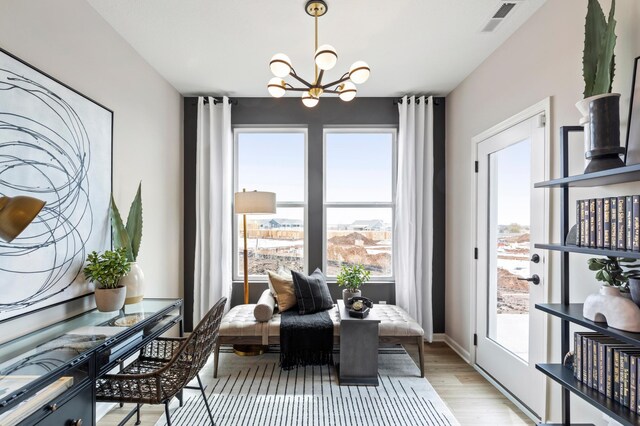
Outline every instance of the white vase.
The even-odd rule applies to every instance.
[[[121,279],[120,284],[126,287],[126,294],[125,305],[138,303],[143,300],[144,294],[144,274],[137,262],[130,262],[131,267],[130,272]]]
[[[125,305],[126,288],[122,286],[117,288],[111,289],[95,288],[95,298],[97,309],[102,312],[110,312],[119,310]]]
[[[345,306],[350,307],[350,305],[347,301],[353,297],[360,297],[361,295],[361,291],[356,289],[355,293],[348,289],[343,289],[343,301],[345,305]]]
[[[583,316],[586,318],[595,322],[606,322],[607,326],[625,331],[634,332],[640,332],[640,308],[630,299],[622,296],[618,288],[610,286],[601,286],[599,293],[590,295],[586,299],[583,306]]]

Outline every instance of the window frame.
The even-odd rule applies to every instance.
[[[243,133],[299,133],[304,135],[304,181],[303,185],[304,191],[303,202],[281,202],[277,200],[277,192],[276,195],[276,208],[303,208],[303,231],[304,235],[303,242],[303,271],[307,274],[309,269],[308,248],[309,230],[308,210],[308,128],[299,126],[259,126],[237,125],[232,128],[234,141],[233,146],[233,188],[234,194],[240,191],[239,184],[239,136]],[[234,202],[232,199],[232,248],[233,252],[232,261],[232,281],[237,282],[241,282],[245,279],[239,272],[239,227],[241,215],[234,213]],[[249,274],[249,282],[267,282],[267,275],[253,275]],[[246,190],[253,190],[250,187]]]
[[[397,172],[397,135],[398,131],[397,127],[390,125],[376,125],[372,126],[324,126],[323,131],[323,206],[322,245],[322,265],[323,271],[327,271],[326,276],[334,281],[337,276],[328,274],[327,244],[327,208],[391,208],[392,249],[391,275],[387,276],[372,276],[370,282],[395,282],[396,240],[394,231],[396,210],[395,211]],[[391,202],[327,202],[327,135],[332,133],[354,133],[391,134],[392,138],[392,187]]]

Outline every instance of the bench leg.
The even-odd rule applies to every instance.
[[[217,379],[218,371],[219,354],[220,350],[220,343],[219,338],[216,342],[215,346],[214,355],[214,368],[213,377]]]
[[[417,341],[419,357],[420,365],[420,370],[421,376],[419,377],[424,377],[424,343],[423,336],[418,336]]]

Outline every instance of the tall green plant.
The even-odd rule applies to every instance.
[[[135,262],[138,256],[141,243],[143,223],[142,212],[141,183],[140,183],[135,197],[130,207],[127,218],[126,227],[123,221],[112,194],[111,198],[110,211],[112,227],[112,232],[115,248],[124,248],[128,262]]]
[[[614,52],[617,38],[615,32],[616,25],[615,14],[615,0],[612,0],[608,21],[598,0],[589,0],[585,26],[585,39],[583,57],[583,74],[585,85],[584,98],[611,92],[615,71],[615,56]]]

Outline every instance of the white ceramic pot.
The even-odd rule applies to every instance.
[[[97,309],[102,312],[107,312],[118,311],[124,306],[126,295],[126,288],[122,286],[114,289],[107,289],[95,288],[95,298]]]
[[[133,304],[141,302],[144,296],[144,274],[137,262],[130,262],[131,267],[130,272],[121,279],[120,284],[126,287],[126,295],[125,304]]]
[[[360,297],[361,295],[361,291],[359,290],[355,290],[357,291],[353,292],[348,289],[343,289],[343,300],[346,307],[351,306],[348,302],[349,299],[353,297]]]
[[[608,326],[624,331],[635,332],[640,332],[640,308],[629,298],[623,297],[617,287],[607,286],[602,286],[598,294],[589,295],[586,299],[583,306],[583,316],[586,318],[595,322],[606,322]]]

